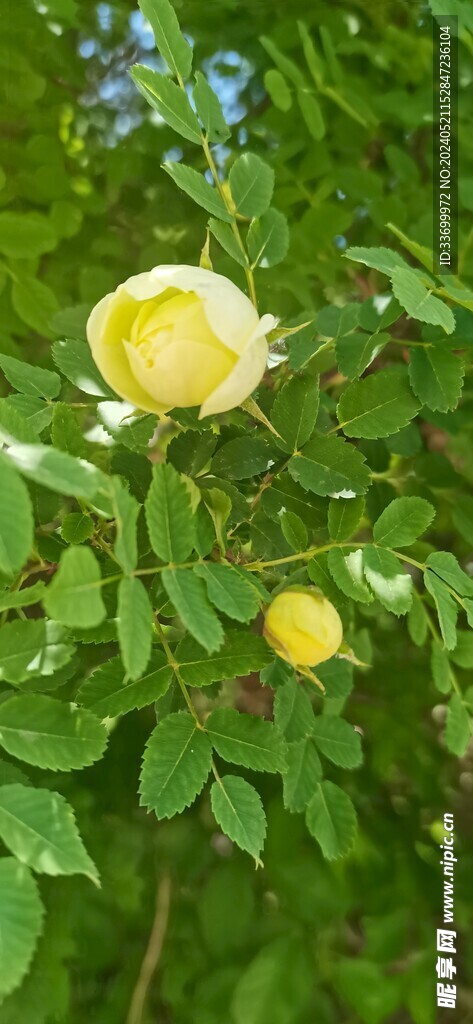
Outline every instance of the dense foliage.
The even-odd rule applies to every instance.
[[[473,668],[473,487],[471,370],[473,343],[473,133],[467,94],[473,75],[473,17],[467,0],[447,0],[441,5],[460,18],[460,161],[459,276],[435,276],[432,259],[431,18],[437,4],[343,0],[341,4],[186,0],[177,8],[184,35],[167,0],[142,0],[142,5],[46,0],[13,8],[1,43],[0,246],[1,487],[0,542],[0,985],[2,1024],[117,1024],[179,1024],[432,1023],[435,1019],[435,938],[442,914],[441,850],[444,812],[455,814],[458,1019],[466,1021],[472,1001],[468,898],[471,893],[471,832]],[[270,364],[253,398],[227,413],[199,419],[197,408],[175,408],[164,420],[132,408],[103,380],[86,342],[86,321],[93,306],[126,279],[159,264],[200,264],[232,279],[278,325],[269,332]],[[337,656],[298,672],[271,649],[262,634],[264,611],[287,586],[318,587],[341,614],[345,637]]]

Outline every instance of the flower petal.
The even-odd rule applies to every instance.
[[[225,412],[239,405],[250,395],[262,378],[266,367],[268,352],[268,347],[265,337],[260,336],[251,341],[229,375],[208,397],[202,404],[198,418]]]

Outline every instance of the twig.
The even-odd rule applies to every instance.
[[[168,923],[171,897],[171,879],[169,874],[165,874],[160,880],[157,891],[155,914],[147,948],[141,966],[137,982],[133,993],[127,1018],[127,1024],[142,1024],[144,1008],[149,987],[159,962],[162,950]]]

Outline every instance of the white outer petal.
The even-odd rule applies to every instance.
[[[266,367],[268,352],[268,346],[265,337],[259,335],[251,341],[229,375],[208,397],[202,404],[199,414],[199,420],[206,416],[225,412],[240,405],[252,392],[261,380]]]

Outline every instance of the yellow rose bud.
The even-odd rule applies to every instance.
[[[331,658],[340,647],[343,637],[343,627],[337,610],[325,596],[316,590],[305,588],[288,588],[276,596],[267,609],[265,617],[264,634],[267,641],[280,657],[292,664],[312,667]]]
[[[130,278],[98,303],[90,315],[87,326],[87,336],[93,357],[105,380],[121,397],[140,409],[163,415],[172,408],[200,406],[199,417],[225,412],[241,404],[257,386],[265,370],[268,350],[265,334],[274,327],[275,318],[268,314],[261,318],[248,298],[229,279],[203,268],[170,265],[158,267]]]

